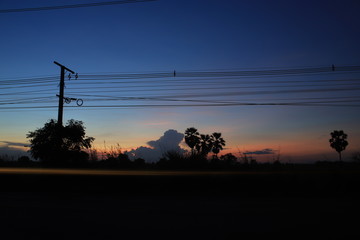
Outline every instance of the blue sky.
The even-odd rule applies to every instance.
[[[197,127],[202,133],[222,132],[230,152],[255,151],[265,149],[280,149],[285,161],[291,159],[336,159],[337,155],[327,143],[331,131],[342,128],[349,136],[348,158],[352,151],[359,150],[360,134],[358,123],[360,119],[358,107],[268,106],[196,107],[168,107],[162,108],[148,107],[136,108],[92,109],[86,106],[98,104],[114,104],[110,101],[91,101],[91,97],[83,94],[139,97],[183,94],[210,94],[207,99],[221,101],[245,101],[258,102],[281,101],[273,99],[299,99],[359,96],[359,91],[300,93],[249,94],[243,97],[220,96],[213,97],[215,90],[201,90],[201,86],[234,87],[234,81],[269,81],[269,83],[251,83],[246,86],[258,91],[289,89],[272,82],[295,80],[303,81],[320,80],[337,80],[337,86],[342,87],[343,79],[359,80],[359,72],[327,74],[244,78],[233,78],[228,81],[222,78],[211,78],[213,85],[206,82],[202,86],[196,77],[190,82],[200,88],[193,91],[165,90],[161,87],[168,78],[159,78],[157,83],[140,83],[137,78],[132,85],[141,84],[145,87],[132,88],[130,82],[123,90],[117,84],[111,94],[100,88],[91,88],[84,76],[88,74],[131,73],[172,73],[175,69],[178,74],[176,81],[187,80],[180,75],[192,71],[232,71],[278,69],[336,66],[360,66],[360,47],[359,16],[360,4],[355,1],[195,1],[160,0],[156,1],[96,7],[0,14],[1,43],[0,48],[0,81],[49,75],[54,77],[53,84],[42,97],[49,97],[44,104],[57,105],[56,99],[59,69],[52,61],[57,61],[79,73],[79,80],[66,81],[65,93],[83,97],[84,106],[80,108],[65,108],[64,120],[72,118],[84,121],[88,135],[96,137],[95,146],[114,145],[118,144],[125,149],[145,146],[148,141],[159,139],[167,130],[174,129],[183,133],[187,127]],[[48,119],[57,117],[57,109],[40,109],[2,110],[0,105],[0,141],[19,143],[26,143],[26,133],[42,126]],[[2,0],[0,4],[0,9],[4,9],[49,6],[50,1],[18,1]],[[52,6],[92,2],[68,0],[64,1],[51,1]],[[17,93],[19,89],[1,89],[1,93]],[[111,86],[109,78],[104,78],[102,87]],[[0,100],[13,101],[11,97],[0,96]],[[152,85],[158,88],[156,92],[148,91]],[[140,103],[151,104],[159,102],[145,100]],[[41,95],[34,93],[25,96],[34,98]],[[358,82],[352,81],[349,86],[357,87]],[[316,89],[328,87],[323,84]],[[12,147],[4,143],[2,147]]]

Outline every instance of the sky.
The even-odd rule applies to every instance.
[[[51,1],[1,0],[0,7],[0,156],[6,154],[22,155],[23,146],[27,144],[26,133],[41,127],[50,119],[57,118],[60,68],[52,62],[57,61],[77,73],[78,79],[73,74],[70,80],[66,77],[65,96],[83,100],[83,106],[77,106],[75,100],[64,106],[64,121],[74,119],[83,121],[88,135],[95,138],[94,147],[101,150],[120,147],[124,151],[143,152],[141,157],[151,156],[151,148],[161,154],[164,147],[187,148],[180,138],[187,128],[194,127],[206,134],[221,132],[227,146],[220,154],[245,152],[262,161],[271,161],[279,154],[282,162],[308,162],[322,160],[337,160],[337,154],[329,145],[330,132],[343,129],[348,135],[349,146],[344,152],[343,158],[350,161],[352,152],[360,151],[360,90],[360,37],[360,3],[356,1],[277,1],[165,0],[137,2],[104,6],[37,11],[1,12],[1,10],[70,5],[104,1],[73,0]]]

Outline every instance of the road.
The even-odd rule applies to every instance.
[[[3,169],[0,175],[0,230],[3,239],[176,239],[261,239],[273,237],[280,239],[302,239],[306,238],[329,239],[350,239],[360,236],[356,220],[360,214],[358,190],[358,176],[337,176],[331,174],[316,176],[273,173],[269,174],[235,174],[205,173],[198,175],[193,172],[172,175],[168,172],[130,171],[108,171],[95,173],[89,170],[69,170],[33,169],[28,171]]]

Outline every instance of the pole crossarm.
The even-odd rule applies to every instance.
[[[70,73],[74,74],[76,73],[63,65],[55,61],[54,60],[54,64],[58,65],[59,66],[67,71],[72,72]]]

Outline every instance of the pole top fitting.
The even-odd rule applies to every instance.
[[[73,74],[74,74],[76,73],[63,65],[55,61],[54,60],[54,64],[55,64],[61,67],[61,68],[66,70],[72,73]]]

